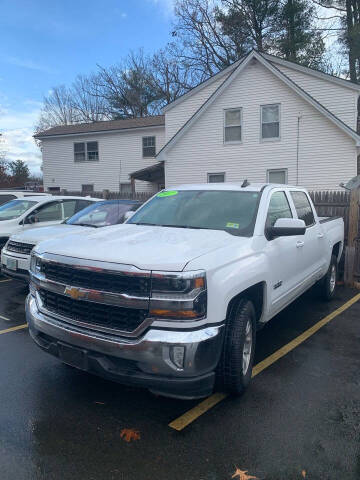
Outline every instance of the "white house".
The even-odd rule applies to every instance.
[[[160,150],[164,144],[165,138],[164,116],[160,115],[151,117],[109,121],[55,127],[34,136],[41,141],[43,163],[44,189],[54,193],[65,189],[69,191],[99,192],[105,189],[115,192],[120,191],[127,193],[133,190],[140,192],[153,192],[163,187],[163,177],[157,182],[145,182],[138,180],[131,181],[130,175],[133,171],[145,168],[155,163],[156,152]]]
[[[110,130],[102,126],[106,124],[113,128],[114,121],[55,128],[38,135],[43,145],[44,177],[46,188],[58,187],[74,190],[93,185],[95,190],[107,189],[113,190],[134,188],[138,191],[155,191],[164,183],[168,186],[184,183],[204,182],[241,181],[246,178],[251,182],[272,182],[298,184],[313,190],[340,189],[339,185],[358,174],[357,160],[360,153],[360,136],[357,132],[358,108],[360,85],[297,65],[279,58],[253,51],[245,57],[193,89],[166,107],[163,116],[123,121],[122,128]],[[98,147],[97,154],[90,152],[96,142]],[[141,122],[136,127],[127,122]],[[146,156],[156,151],[156,158]],[[86,127],[92,132],[83,132]]]

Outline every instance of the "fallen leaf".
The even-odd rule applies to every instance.
[[[241,471],[237,466],[235,472],[232,476],[232,478],[238,477],[239,480],[249,480],[253,479],[257,480],[257,477],[249,475],[247,475],[247,472],[249,471]]]
[[[124,428],[126,429],[122,429],[120,433],[120,437],[128,443],[132,441],[140,440],[141,436],[138,430],[130,429]]]
[[[303,478],[306,478],[306,471],[304,470],[303,469],[301,473]]]

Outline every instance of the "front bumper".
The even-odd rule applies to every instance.
[[[30,279],[29,271],[30,267],[30,255],[23,255],[12,252],[8,252],[5,247],[1,252],[1,272],[5,275],[9,277],[13,278],[29,283]],[[7,262],[7,258],[15,259],[17,262],[17,270],[11,270],[6,267]]]
[[[215,380],[215,369],[221,353],[223,337],[223,326],[210,326],[194,331],[164,330],[151,328],[140,338],[130,339],[88,330],[57,320],[49,315],[45,315],[38,310],[35,298],[30,294],[26,301],[26,313],[30,334],[39,347],[65,362],[94,374],[125,384],[145,387],[163,395],[186,399],[203,397],[212,393]],[[172,360],[172,350],[173,346],[185,348],[183,368],[178,368]],[[64,357],[64,351],[69,353]]]

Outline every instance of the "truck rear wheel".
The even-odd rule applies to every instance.
[[[224,391],[232,394],[239,395],[243,393],[250,382],[252,374],[252,369],[255,351],[256,333],[256,316],[254,307],[251,301],[244,298],[235,303],[231,308],[229,312],[225,327],[225,335],[222,353],[217,370],[217,390]]]
[[[337,269],[338,265],[336,256],[332,255],[330,263],[328,270],[326,274],[321,281],[320,286],[322,296],[325,300],[330,301],[334,296],[336,291],[337,273]]]

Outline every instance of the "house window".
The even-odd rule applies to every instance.
[[[287,184],[287,169],[270,169],[272,170],[267,170],[267,182],[269,183],[282,184]]]
[[[241,142],[242,138],[242,108],[237,108],[235,109],[228,109],[224,111],[224,143],[232,143]]]
[[[275,104],[273,105],[267,105],[261,106],[261,139],[264,140],[280,139],[280,105]]]
[[[82,142],[80,143],[74,143],[74,162],[93,161],[99,161],[98,142]]]
[[[93,193],[94,191],[94,185],[92,184],[83,184],[82,187],[82,193]]]
[[[208,183],[218,183],[225,182],[225,173],[208,173]]]
[[[156,153],[156,137],[154,136],[150,136],[148,137],[143,137],[142,139],[143,153],[143,157],[155,157]]]
[[[313,212],[311,205],[307,196],[304,192],[298,191],[294,191],[290,193],[294,203],[298,218],[304,221],[306,226],[310,226],[315,224],[315,220]]]
[[[121,183],[120,186],[120,193],[124,193],[129,194],[127,193],[132,193],[132,187],[131,183]]]

